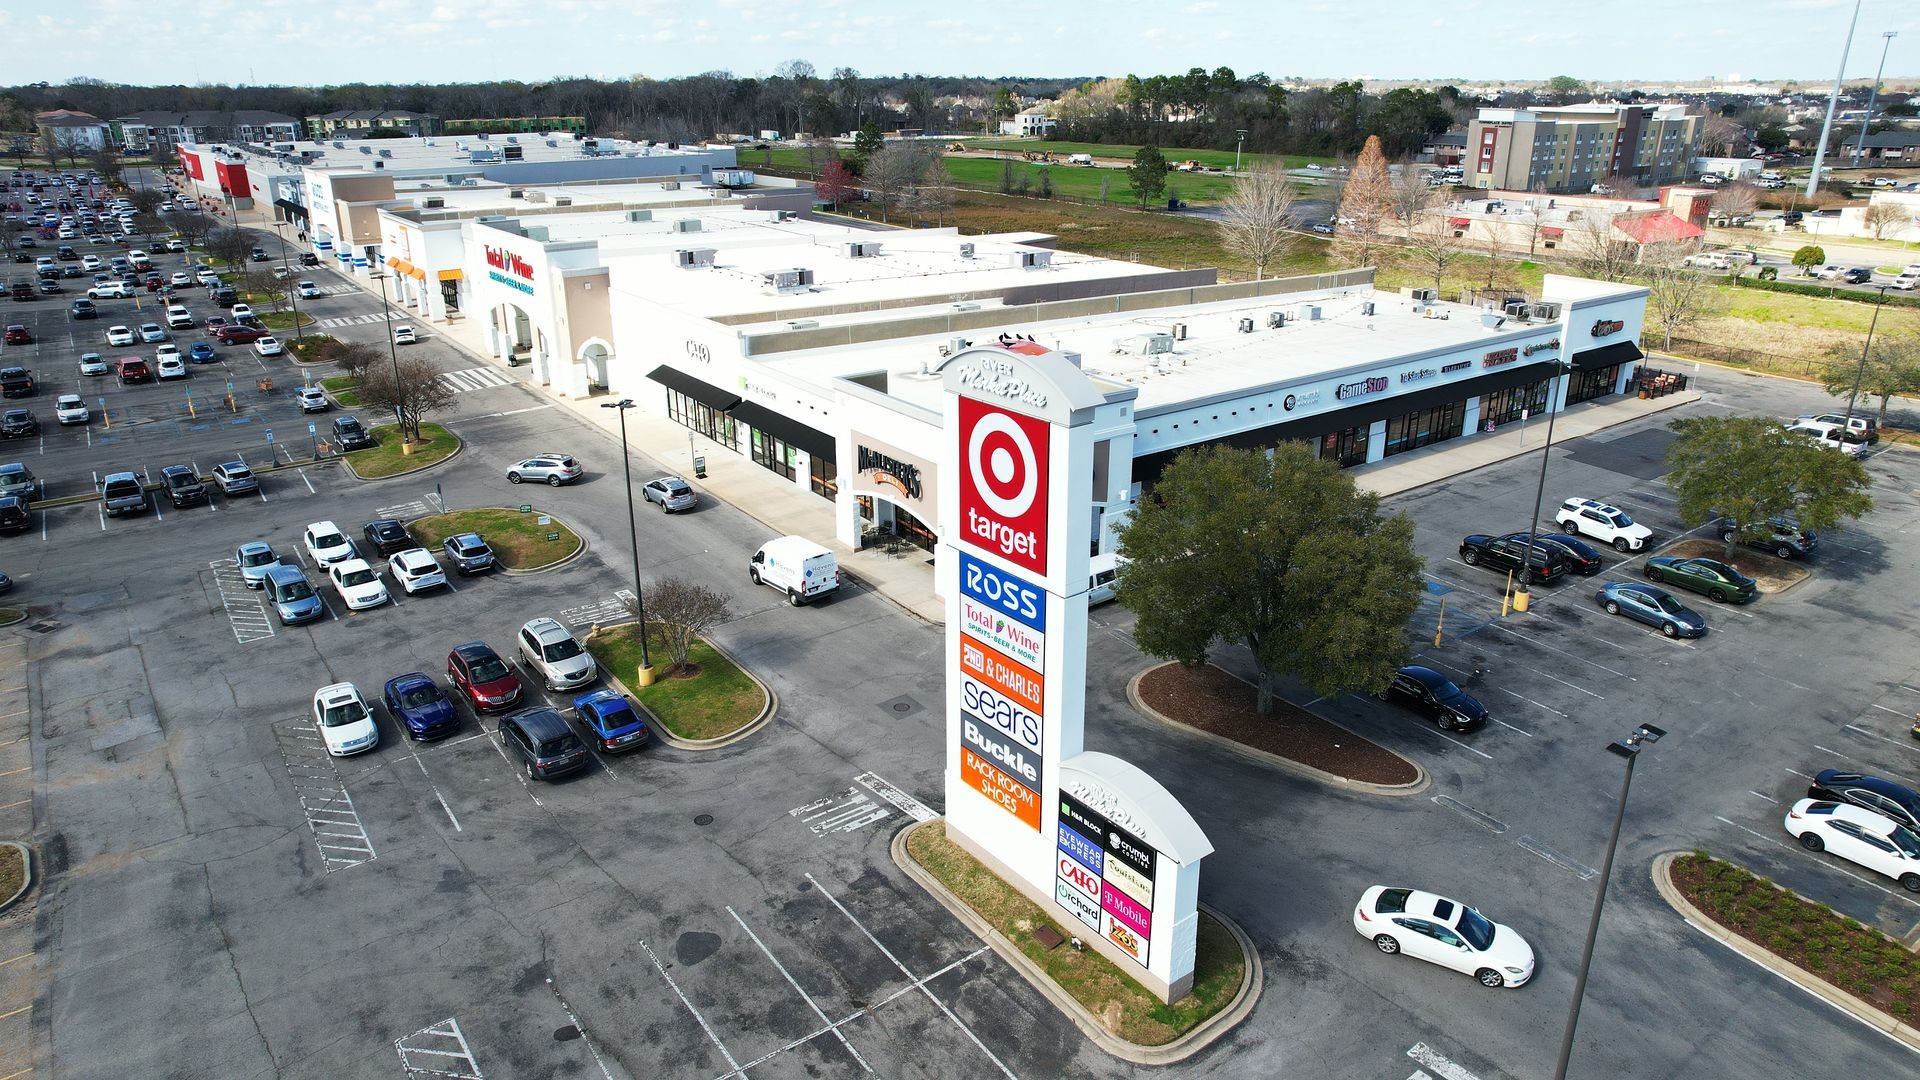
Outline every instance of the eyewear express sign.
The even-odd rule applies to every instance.
[[[1084,925],[1108,939],[1144,967],[1148,964],[1156,854],[1149,844],[1065,792],[1060,792],[1057,833],[1056,900]]]

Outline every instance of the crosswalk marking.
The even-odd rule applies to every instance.
[[[425,502],[421,500],[414,500],[409,502],[380,507],[376,511],[376,517],[406,520],[427,516],[429,511]]]
[[[514,381],[495,368],[485,367],[479,367],[441,373],[438,378],[456,393],[472,392],[498,386],[509,385]]]
[[[363,315],[336,317],[318,320],[317,326],[321,328],[335,328],[354,325],[363,325],[386,322],[388,317],[382,313],[372,313]]]
[[[1406,1056],[1442,1080],[1477,1080],[1474,1074],[1458,1064],[1443,1056],[1424,1043],[1417,1043],[1406,1052]]]
[[[435,1076],[452,1077],[461,1080],[483,1080],[483,1075],[455,1018],[449,1018],[395,1041],[395,1045],[408,1077]],[[425,1055],[426,1061],[415,1060]]]

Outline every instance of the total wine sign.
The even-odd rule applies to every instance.
[[[488,268],[488,276],[490,280],[529,295],[533,294],[534,269],[524,258],[508,249],[492,245],[484,245],[484,253]]]

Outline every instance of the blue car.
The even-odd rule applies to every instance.
[[[1667,637],[1697,637],[1706,633],[1706,624],[1701,615],[1684,605],[1670,593],[1653,585],[1634,582],[1612,582],[1604,586],[1596,595],[1596,600],[1609,614],[1624,615],[1657,628]]]
[[[197,341],[190,345],[187,352],[188,361],[196,364],[213,362],[217,357],[216,349],[209,341]]]
[[[383,696],[386,706],[410,737],[418,741],[432,740],[451,733],[459,727],[459,719],[453,705],[437,682],[430,676],[421,672],[413,672],[390,679],[385,684]]]
[[[647,724],[632,701],[615,690],[601,689],[575,698],[573,704],[576,716],[594,744],[603,751],[618,752],[637,748],[648,740],[650,733]]]

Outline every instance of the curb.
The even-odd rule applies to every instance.
[[[735,731],[725,735],[707,739],[691,740],[672,734],[626,685],[622,679],[610,670],[603,668],[605,676],[622,694],[630,698],[652,717],[656,732],[663,742],[677,749],[698,752],[724,748],[744,740],[757,732],[771,721],[778,708],[777,695],[759,676],[736,659],[716,642],[703,638],[709,646],[733,663],[759,687],[765,696],[765,705],[756,717]],[[607,629],[636,624],[629,622],[608,625]]]
[[[355,479],[364,482],[377,482],[396,479],[414,475],[442,466],[456,459],[465,450],[465,440],[444,427],[458,442],[452,453],[437,461],[399,472],[372,478],[361,476],[351,463],[350,454],[337,455]],[[329,394],[330,401],[333,395]],[[585,542],[582,537],[583,547]]]
[[[944,816],[906,825],[895,833],[889,845],[893,861],[904,873],[991,947],[1010,966],[1064,1014],[1094,1044],[1110,1055],[1140,1065],[1162,1065],[1185,1061],[1223,1037],[1252,1012],[1264,985],[1264,971],[1258,952],[1237,924],[1206,904],[1197,905],[1228,928],[1241,947],[1244,963],[1243,981],[1234,999],[1222,1010],[1179,1038],[1160,1046],[1145,1046],[1125,1041],[1107,1031],[1085,1006],[1064,991],[1015,945],[908,855],[906,841],[920,828],[944,824]]]
[[[1718,923],[1694,906],[1670,881],[1670,868],[1675,858],[1691,852],[1670,851],[1657,856],[1652,865],[1652,877],[1658,893],[1687,923],[1752,962],[1834,1006],[1864,1024],[1888,1035],[1915,1050],[1920,1050],[1920,1030],[1766,950]],[[1776,884],[1781,891],[1799,895]]]
[[[495,567],[503,576],[528,576],[542,573],[565,566],[578,558],[586,552],[588,543],[585,537],[576,531],[575,536],[580,540],[580,547],[574,552],[553,563],[532,569],[517,570],[508,568],[498,563],[496,555]],[[403,524],[410,525],[429,517],[445,516],[449,514],[464,512],[456,510],[424,515],[411,519]],[[498,510],[506,512],[518,512],[518,507],[470,507],[463,510]]]
[[[1418,795],[1432,785],[1432,775],[1420,764],[1386,747],[1378,747],[1408,763],[1417,773],[1416,779],[1404,785],[1386,785],[1350,779],[1239,742],[1174,720],[1154,710],[1143,701],[1138,692],[1138,684],[1148,674],[1166,664],[1161,664],[1142,670],[1127,681],[1126,692],[1129,702],[1139,713],[1182,733],[1198,737],[1237,752],[1261,763],[1275,766],[1312,780],[1359,793],[1395,797]],[[1378,746],[1356,732],[1353,736]]]
[[[0,846],[9,847],[19,852],[23,861],[23,881],[20,888],[10,897],[0,902],[0,912],[6,912],[31,889],[34,883],[33,865],[31,849],[22,844],[11,841],[0,841]]]

